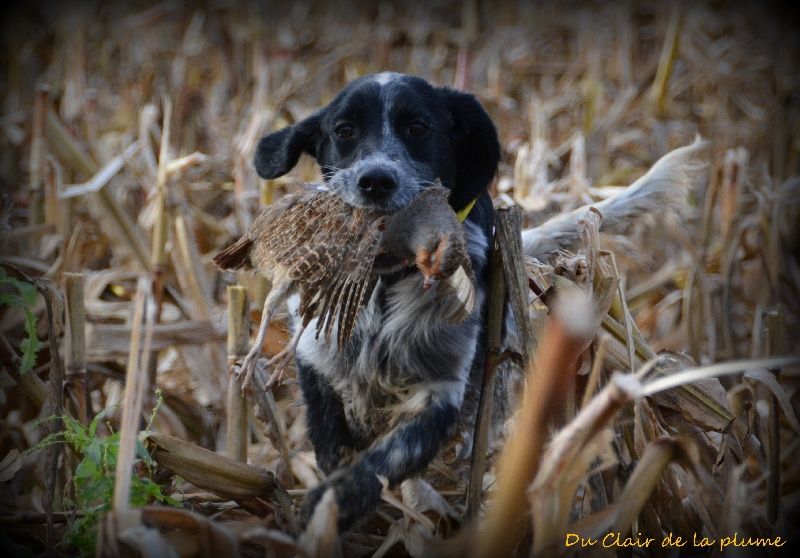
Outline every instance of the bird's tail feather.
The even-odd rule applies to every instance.
[[[471,271],[467,271],[462,264],[451,276],[441,281],[437,287],[437,292],[439,296],[448,298],[448,306],[443,317],[447,321],[451,323],[460,323],[467,319],[472,313],[474,309],[476,298],[476,291],[473,277]]]
[[[213,258],[213,262],[222,269],[229,270],[233,270],[252,267],[250,259],[250,253],[253,241],[245,236],[243,236],[234,243],[221,251]]]

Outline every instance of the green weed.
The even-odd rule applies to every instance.
[[[81,556],[94,556],[98,522],[110,508],[115,481],[115,472],[119,448],[120,432],[112,432],[105,436],[98,435],[98,427],[116,407],[109,407],[100,412],[87,427],[71,416],[62,416],[64,430],[46,437],[30,451],[34,451],[55,443],[68,443],[81,459],[72,475],[72,498],[64,497],[65,506],[77,512],[65,535],[62,544],[78,549]],[[140,441],[136,440],[136,458],[131,486],[130,504],[134,507],[140,507],[156,502],[178,507],[178,502],[163,492],[162,487],[152,480],[155,463]],[[160,391],[156,391],[157,404],[150,418],[151,423],[162,400]]]
[[[20,308],[25,316],[25,336],[22,340],[20,347],[22,358],[20,369],[20,374],[25,374],[31,371],[35,364],[37,354],[42,345],[36,334],[37,321],[33,311],[37,301],[38,294],[34,285],[7,275],[5,270],[0,266],[0,305],[5,305],[14,308]],[[12,291],[3,287],[12,287]]]

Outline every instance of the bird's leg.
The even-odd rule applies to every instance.
[[[259,329],[256,338],[251,348],[247,354],[239,370],[238,374],[246,374],[242,383],[243,392],[249,384],[255,368],[257,358],[261,351],[266,335],[271,318],[275,311],[286,298],[290,286],[288,282],[283,282],[284,284],[275,285],[266,298],[263,309]]]
[[[284,369],[289,363],[294,355],[297,345],[307,325],[301,324],[297,329],[292,338],[286,346],[280,352],[276,354],[267,362],[267,366],[274,367],[274,371],[272,372],[266,385],[269,387],[275,383],[279,383],[282,379]]]

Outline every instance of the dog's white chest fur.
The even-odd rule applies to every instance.
[[[296,351],[299,361],[312,366],[322,374],[342,400],[349,426],[369,438],[387,431],[400,419],[416,413],[428,406],[433,398],[460,406],[475,352],[479,322],[477,314],[457,325],[442,320],[451,301],[437,297],[434,289],[423,292],[421,274],[414,273],[389,285],[379,282],[369,302],[359,316],[352,336],[345,347],[338,349],[333,339],[328,345],[322,336],[316,339],[316,319],[311,321],[301,337]],[[485,243],[475,238],[469,244],[483,258]],[[467,236],[483,237],[478,227],[466,226]],[[475,308],[482,308],[484,293],[479,287]],[[297,297],[289,301],[290,312],[296,317]]]

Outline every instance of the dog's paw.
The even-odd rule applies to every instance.
[[[303,525],[307,524],[310,520],[318,503],[328,489],[333,489],[338,511],[338,527],[340,531],[346,530],[355,522],[363,518],[375,508],[380,500],[382,485],[375,474],[364,470],[363,467],[350,466],[338,470],[313,489],[309,491],[300,512],[300,519]]]

